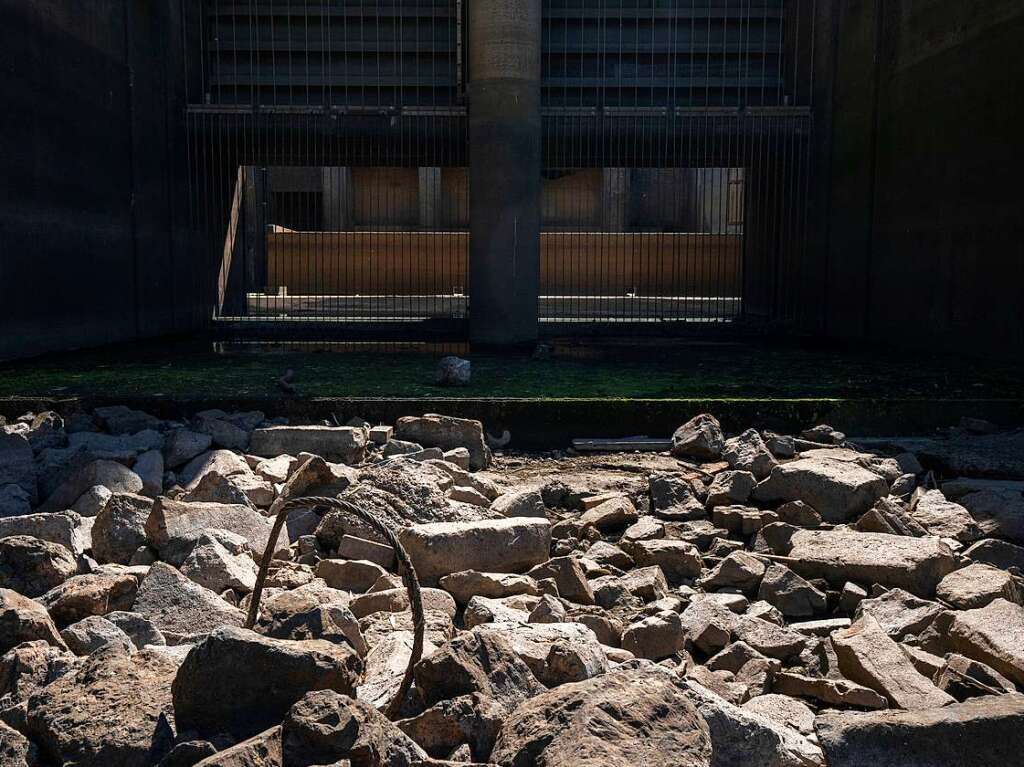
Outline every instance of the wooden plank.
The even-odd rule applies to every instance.
[[[228,225],[225,238],[220,269],[218,277],[218,293],[217,316],[222,315],[225,301],[237,235],[240,208],[244,184],[244,170],[241,165],[238,169],[233,195]]]
[[[580,452],[666,452],[672,447],[672,439],[641,437],[628,437],[630,438],[590,439],[573,439],[572,444],[573,448]]]
[[[543,295],[610,296],[740,296],[740,262],[743,239],[741,235],[666,233],[546,232],[541,234],[541,288]],[[461,231],[437,232],[305,232],[269,231],[267,237],[269,287],[287,287],[290,295],[420,295],[447,292],[467,285],[468,233]]]

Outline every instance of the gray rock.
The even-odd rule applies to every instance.
[[[201,503],[186,503],[164,498],[158,498],[145,524],[146,535],[150,545],[156,549],[164,560],[177,564],[183,562],[197,540],[207,529],[214,528],[230,531],[246,539],[255,557],[261,557],[268,544],[273,521],[248,506],[236,504]],[[277,550],[285,550],[291,542],[283,529],[277,543]]]
[[[170,750],[174,734],[167,719],[171,716],[171,685],[178,668],[177,663],[157,653],[147,651],[130,655],[114,644],[91,654],[81,667],[34,693],[28,701],[27,732],[46,754],[58,755],[64,764],[91,767],[114,765],[121,767],[149,767]]]
[[[685,680],[687,697],[705,722],[709,730],[713,751],[712,767],[732,767],[736,765],[763,765],[767,767],[825,767],[825,762],[821,750],[796,730],[758,713],[736,706],[695,681]]]
[[[889,484],[881,477],[855,463],[840,461],[827,458],[803,458],[775,467],[768,478],[754,489],[753,498],[761,502],[803,501],[817,511],[824,520],[832,522],[845,522],[869,510],[876,501],[889,493]]]
[[[137,458],[132,468],[142,481],[143,485],[141,494],[150,497],[155,497],[161,493],[163,489],[164,463],[162,451],[153,450],[142,454]]]
[[[837,585],[850,581],[903,588],[918,596],[928,597],[934,594],[935,588],[942,579],[956,568],[956,562],[948,546],[936,538],[914,538],[876,533],[864,533],[838,529],[834,530],[796,530],[781,552],[787,556],[786,564],[805,578],[823,578]]]
[[[188,653],[173,683],[173,694],[175,721],[179,730],[193,730],[202,736],[227,732],[238,738],[250,737],[283,720],[289,708],[309,692],[316,690],[332,690],[352,697],[363,666],[358,656],[348,645],[338,645],[322,640],[293,641],[268,638],[242,628],[227,627],[216,630]]]
[[[674,767],[709,767],[712,763],[712,745],[707,726],[687,697],[681,682],[671,673],[651,665],[627,666],[578,684],[565,685],[537,696],[519,706],[503,725],[490,758],[493,763],[544,767],[571,764],[581,767],[634,767],[639,764],[670,764]]]
[[[310,453],[320,456],[329,461],[336,461],[351,465],[359,463],[365,459],[367,442],[366,432],[363,428],[314,426],[275,426],[253,430],[251,435],[249,449],[252,454],[263,457],[275,457],[283,454],[294,455],[301,453]]]
[[[37,602],[9,589],[0,588],[0,653],[5,653],[12,648],[25,642],[44,641],[57,648],[67,649],[44,606]]]
[[[473,596],[480,596],[493,599],[522,594],[538,596],[542,593],[540,587],[534,578],[527,575],[482,572],[467,570],[444,576],[439,581],[439,586],[452,595],[456,602],[461,605],[468,603]]]
[[[700,414],[678,428],[673,435],[671,453],[676,458],[690,458],[702,461],[716,461],[720,459],[725,442],[721,427],[717,419],[709,414]]]
[[[107,613],[104,617],[129,636],[136,648],[141,649],[149,645],[156,646],[166,646],[166,639],[151,621],[138,613],[127,611],[115,611]]]
[[[944,610],[941,605],[933,601],[921,599],[902,589],[894,588],[877,597],[860,601],[857,607],[856,618],[867,615],[875,619],[883,628],[889,636],[898,641],[909,635],[919,635],[933,623]]]
[[[658,566],[669,582],[676,584],[682,581],[699,577],[702,570],[702,559],[696,547],[686,541],[658,539],[657,540],[639,541],[625,545],[626,553],[640,567]],[[587,553],[587,557],[593,557],[593,546]]]
[[[686,639],[680,614],[670,611],[663,611],[631,624],[625,628],[621,640],[621,647],[637,657],[657,661],[673,656],[684,648]]]
[[[416,685],[428,706],[446,699],[479,692],[498,702],[506,712],[510,712],[524,701],[543,692],[544,688],[535,678],[530,669],[516,653],[509,641],[496,632],[484,632],[478,629],[453,639],[419,662],[415,668]]]
[[[16,484],[0,485],[0,517],[8,517],[26,515],[32,512],[31,497],[24,488]]]
[[[250,439],[250,431],[221,418],[207,417],[201,417],[197,419],[198,431],[211,437],[213,444],[220,448],[243,451],[248,448]]]
[[[416,442],[427,447],[436,447],[446,451],[461,447],[466,448],[470,454],[470,467],[473,471],[487,468],[491,461],[491,452],[485,441],[483,426],[480,421],[456,418],[434,414],[426,414],[421,417],[404,417],[399,419],[395,426],[395,435],[400,439]]]
[[[437,367],[435,379],[438,384],[444,386],[466,386],[470,384],[472,369],[471,361],[454,356],[447,356],[440,360]]]
[[[743,704],[742,708],[771,720],[777,724],[795,729],[803,735],[808,736],[814,734],[815,713],[810,707],[798,700],[785,695],[771,694],[755,696]]]
[[[150,450],[163,448],[164,436],[155,430],[146,429],[133,434],[115,435],[99,433],[79,433],[71,434],[68,440],[69,452],[81,451],[91,459],[102,459],[129,464],[140,454]]]
[[[511,491],[499,496],[492,503],[489,509],[505,517],[523,517],[546,518],[546,508],[540,491],[535,488],[527,488]]]
[[[140,585],[132,610],[149,620],[166,636],[169,642],[176,644],[178,639],[212,631],[221,626],[240,626],[244,618],[243,613],[223,600],[215,593],[193,582],[169,565],[159,562],[152,566]]]
[[[913,519],[927,529],[930,534],[967,543],[977,540],[982,537],[982,531],[968,511],[962,505],[947,500],[940,490],[928,490],[916,497],[911,507],[910,513]]]
[[[1020,641],[1024,633],[1024,607],[1002,599],[996,599],[985,607],[956,613],[948,633],[954,649],[964,655],[987,664],[1017,684],[1024,686],[1024,644]]]
[[[749,472],[759,480],[766,479],[777,465],[777,461],[765,445],[761,436],[755,429],[750,429],[739,436],[726,441],[722,456],[734,470],[739,470]]]
[[[138,495],[119,493],[113,495],[96,518],[92,530],[92,553],[98,562],[128,564],[139,547],[147,543],[145,525],[154,504],[151,499]]]
[[[652,514],[661,518],[672,520],[689,520],[700,519],[705,516],[704,505],[696,495],[693,486],[686,480],[675,476],[663,474],[654,474],[649,477],[649,494]]]
[[[746,503],[757,484],[757,480],[753,474],[747,471],[725,471],[717,474],[708,490],[708,496],[706,504],[708,508]]]
[[[104,615],[110,611],[128,609],[133,603],[137,593],[138,581],[135,575],[124,572],[94,572],[94,573],[72,576],[40,597],[39,601],[47,608],[51,616],[57,624],[63,626],[93,615]]]
[[[1015,545],[1007,542],[993,539],[986,539],[976,543],[963,552],[965,556],[977,562],[991,565],[1004,570],[1015,567],[1024,571],[1024,547]]]
[[[551,537],[548,520],[520,518],[476,522],[437,523],[411,526],[400,531],[399,538],[409,555],[422,581],[427,584],[434,583],[442,576],[467,570],[485,570],[493,572],[521,572],[548,559]]]
[[[78,498],[71,510],[83,517],[96,517],[102,510],[113,494],[110,490],[100,484],[89,489]]]
[[[66,547],[28,536],[13,536],[0,539],[0,588],[11,589],[29,597],[39,597],[78,572],[78,564],[73,554]]]
[[[0,428],[0,487],[8,485],[17,485],[28,495],[30,504],[34,504],[36,500],[37,489],[36,484],[36,473],[33,450],[27,438],[19,434],[12,433]]]
[[[574,603],[584,605],[595,605],[595,598],[594,593],[578,560],[572,557],[556,557],[536,566],[529,571],[528,575],[538,581],[546,579],[552,579],[557,587],[559,596]]]
[[[983,607],[998,597],[1020,604],[1024,601],[1021,585],[1007,572],[985,564],[975,563],[947,575],[938,585],[936,595],[939,599],[959,610],[966,610]]]
[[[784,616],[793,618],[808,617],[825,612],[827,605],[826,595],[788,568],[780,564],[772,564],[765,572],[758,590],[758,599],[766,601],[778,609]]]
[[[215,450],[200,454],[187,463],[178,473],[179,484],[187,490],[193,490],[209,473],[217,474],[223,477],[229,477],[237,475],[252,475],[252,470],[243,458],[230,451],[224,450]]]
[[[15,536],[28,536],[63,546],[77,556],[91,548],[91,531],[93,519],[85,518],[71,511],[53,513],[40,513],[0,519],[0,538]]]
[[[181,567],[182,574],[196,583],[218,594],[227,589],[243,594],[251,592],[255,586],[258,567],[251,555],[246,551],[234,553],[223,546],[215,536],[204,533],[196,540],[196,544],[184,561]]]
[[[80,468],[72,471],[39,508],[39,512],[57,512],[70,508],[80,496],[92,487],[98,485],[104,486],[113,493],[140,493],[143,489],[143,483],[140,477],[122,464],[107,460],[95,460]]]
[[[830,767],[908,767],[908,756],[912,755],[912,764],[924,767],[1005,767],[1018,762],[1024,746],[1024,695],[1006,695],[980,698],[939,708],[915,711],[883,711],[866,713],[828,712],[816,718],[815,728]]]
[[[850,680],[868,687],[885,696],[894,707],[910,710],[937,708],[954,702],[953,698],[939,689],[927,678],[917,671],[910,659],[873,618],[865,616],[848,629],[834,632],[831,638],[842,674]]]
[[[307,694],[290,708],[282,723],[282,764],[287,765],[307,765],[346,762],[354,764],[377,764],[392,767],[419,767],[427,757],[423,749],[373,707],[361,701],[353,700],[332,690],[320,690]]]
[[[176,470],[209,449],[212,443],[212,437],[208,434],[200,433],[184,428],[180,428],[170,431],[166,436],[163,449],[165,466],[169,469]]]
[[[750,596],[756,593],[766,569],[762,561],[744,551],[736,551],[724,558],[701,582],[702,587],[707,591],[713,591],[726,588],[735,588]]]
[[[531,623],[525,626],[520,625],[509,631],[508,626],[484,625],[475,630],[485,634],[497,633],[508,637],[516,654],[523,660],[537,679],[548,687],[581,681],[606,673],[609,667],[608,657],[593,631],[581,623]]]
[[[106,428],[112,434],[119,435],[132,434],[149,429],[159,429],[163,424],[159,419],[145,412],[136,410],[120,405],[96,408],[94,415]]]
[[[61,632],[61,637],[73,653],[80,656],[89,655],[103,647],[113,644],[122,649],[127,653],[134,653],[135,647],[129,636],[114,624],[100,616],[92,615],[69,626]]]

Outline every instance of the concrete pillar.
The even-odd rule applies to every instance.
[[[540,106],[541,44],[541,0],[468,0],[470,177],[470,341],[480,344],[511,345],[531,343],[537,339],[541,208],[541,131]]]
[[[604,168],[602,188],[603,227],[606,232],[623,232],[628,230],[628,220],[630,193],[630,168]]]
[[[323,167],[322,172],[322,212],[323,230],[328,231],[344,231],[352,228],[354,200],[351,169],[347,167]]]
[[[426,229],[437,229],[441,210],[441,183],[442,169],[438,167],[419,167],[418,172],[418,188],[419,222],[420,227]]]

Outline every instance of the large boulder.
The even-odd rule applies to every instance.
[[[41,640],[59,648],[66,649],[65,643],[61,638],[57,629],[44,606],[39,603],[12,590],[0,588],[0,653],[4,653],[22,643]]]
[[[786,555],[786,565],[806,578],[823,578],[840,586],[847,581],[903,588],[920,597],[930,597],[941,580],[956,568],[956,561],[950,548],[938,538],[929,537],[917,538],[877,533],[863,533],[851,530],[801,530],[794,531],[780,552]]]
[[[476,522],[434,523],[409,526],[400,532],[399,540],[407,551],[420,578],[426,583],[433,583],[443,576],[466,570],[478,570],[496,572],[522,572],[548,559],[551,539],[550,525],[547,520],[528,518],[511,518]]]
[[[530,623],[526,625],[496,624],[486,624],[478,627],[474,630],[482,635],[491,636],[499,635],[508,639],[513,650],[543,685],[553,687],[570,682],[579,682],[605,673],[609,667],[608,659],[594,632],[582,623]]]
[[[711,767],[712,747],[708,727],[686,695],[685,688],[674,674],[650,665],[628,665],[584,682],[564,685],[532,698],[516,709],[503,725],[491,755],[491,761],[499,765],[543,767],[559,767],[570,764],[580,767],[635,767],[640,764],[655,767]]]
[[[249,452],[260,457],[271,458],[284,454],[295,455],[302,453],[311,453],[322,457],[329,461],[336,461],[351,465],[362,462],[366,456],[367,436],[365,429],[353,427],[300,426],[274,426],[254,430],[250,436]]]
[[[926,677],[919,673],[908,656],[894,640],[890,638],[876,620],[867,615],[849,628],[834,632],[831,636],[831,642],[838,660],[839,669],[846,678],[875,690],[886,697],[894,707],[910,710],[926,709],[943,706],[955,702],[952,697],[939,689]]]
[[[0,487],[8,485],[15,485],[21,488],[28,497],[30,504],[35,504],[37,497],[36,470],[34,462],[34,452],[27,438],[20,434],[10,433],[0,427]]]
[[[190,580],[174,568],[161,561],[151,566],[140,586],[131,610],[150,620],[172,643],[209,632],[221,626],[241,626],[244,614],[212,591]]]
[[[114,493],[141,493],[143,489],[143,480],[134,472],[119,462],[101,459],[89,463],[76,470],[72,471],[39,508],[39,512],[55,512],[70,508],[81,495],[94,486],[102,486]]]
[[[1024,749],[1024,696],[1015,694],[977,698],[943,707],[913,711],[881,711],[865,713],[828,712],[816,717],[815,728],[830,767],[986,767],[1004,767],[1019,763]]]
[[[869,510],[878,499],[884,497],[889,491],[889,484],[882,477],[855,463],[835,460],[828,458],[805,458],[775,466],[768,477],[755,488],[753,498],[761,502],[803,501],[816,510],[824,520],[831,522],[845,522]]]
[[[1024,685],[1024,607],[1003,599],[996,599],[985,607],[956,613],[948,634],[954,649],[964,655],[987,664],[1020,686]]]
[[[414,669],[417,688],[429,706],[446,699],[474,693],[481,693],[495,700],[509,712],[524,701],[543,692],[544,688],[536,679],[528,666],[521,660],[508,640],[497,633],[476,630],[452,640],[418,663]]]
[[[31,696],[28,702],[27,731],[48,758],[56,763],[78,767],[149,767],[158,762],[171,746],[173,735],[168,719],[172,715],[171,685],[177,671],[177,664],[162,653],[145,651],[131,656],[116,645],[110,645],[91,655],[80,668],[63,676]]]
[[[712,767],[731,767],[753,765],[760,767],[826,767],[819,748],[793,728],[755,712],[736,706],[696,681],[689,679],[684,682],[687,698],[696,709],[708,728],[712,745]]]
[[[93,525],[93,519],[83,517],[73,511],[63,511],[54,513],[40,513],[0,519],[0,538],[15,536],[29,536],[63,546],[77,556],[91,548],[91,529]]]
[[[112,495],[96,517],[92,530],[92,549],[94,558],[101,563],[128,564],[137,550],[147,543],[145,525],[153,506],[153,501],[145,496],[119,493]]]
[[[237,504],[199,503],[188,503],[161,498],[156,501],[145,525],[146,534],[150,543],[160,554],[163,559],[179,566],[199,539],[210,528],[226,530],[242,537],[247,541],[255,557],[261,557],[269,542],[273,521],[248,506]],[[287,532],[283,530],[277,542],[277,550],[286,549],[289,544]]]
[[[63,546],[28,536],[13,536],[0,539],[0,588],[8,588],[30,597],[40,596],[78,572],[78,563],[72,552]]]
[[[716,461],[720,459],[725,442],[721,426],[717,419],[709,414],[701,414],[679,427],[672,436],[671,455],[677,458],[689,458],[701,461]]]
[[[967,543],[977,540],[983,536],[982,530],[965,507],[957,503],[947,500],[940,490],[928,490],[916,497],[909,514],[915,521],[927,529],[930,534]]]
[[[983,607],[998,597],[1024,605],[1024,590],[1009,572],[987,565],[975,563],[947,575],[938,585],[936,594],[939,599],[957,609],[966,610]]]
[[[203,736],[227,732],[239,738],[250,737],[281,721],[290,707],[308,692],[319,690],[332,690],[353,697],[363,665],[355,651],[346,644],[335,644],[322,640],[291,641],[268,638],[244,629],[231,627],[218,629],[188,653],[173,683],[174,711],[178,730],[193,730]]]
[[[455,418],[436,414],[427,414],[421,417],[404,417],[397,420],[395,427],[395,436],[399,439],[415,442],[427,447],[436,447],[446,451],[461,447],[466,448],[470,455],[470,469],[475,470],[486,469],[491,463],[491,452],[486,443],[482,423],[475,420]]]
[[[90,616],[101,616],[113,611],[126,611],[133,605],[138,589],[138,579],[130,573],[104,572],[97,572],[72,577],[42,595],[39,600],[48,610],[52,618],[58,625],[65,626]]]

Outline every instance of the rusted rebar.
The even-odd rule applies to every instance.
[[[271,507],[271,514],[275,517],[269,540],[262,557],[255,585],[251,596],[245,627],[252,630],[257,620],[262,592],[280,533],[290,512],[300,509],[331,508],[350,514],[368,525],[382,536],[394,550],[408,594],[413,620],[414,640],[410,658],[401,684],[395,697],[385,709],[385,715],[390,719],[396,718],[413,681],[413,668],[422,656],[425,634],[425,617],[420,584],[410,558],[398,539],[396,531],[389,525],[370,513],[345,500],[328,497],[302,497],[293,499],[280,499]]]

